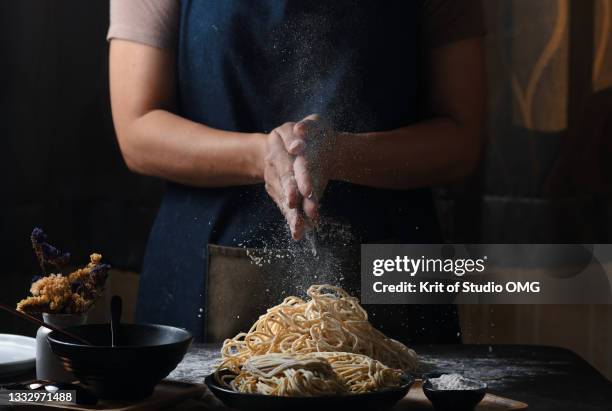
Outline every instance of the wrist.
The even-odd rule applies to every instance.
[[[335,164],[331,171],[330,180],[347,181],[349,180],[348,172],[351,168],[351,164],[354,160],[355,153],[354,152],[355,140],[356,136],[354,134],[345,132],[337,133],[335,145]]]
[[[264,180],[264,165],[266,153],[266,147],[267,135],[262,133],[253,133],[251,137],[251,153],[248,169],[249,167],[249,173],[251,177],[260,182]]]

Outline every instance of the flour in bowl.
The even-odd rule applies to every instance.
[[[481,388],[482,384],[478,383],[478,382],[464,377],[458,374],[444,374],[437,378],[431,378],[428,380],[431,384],[432,388],[436,390],[475,390]]]

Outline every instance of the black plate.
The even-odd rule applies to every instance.
[[[236,392],[218,385],[211,374],[205,378],[205,383],[215,396],[221,400],[228,407],[243,411],[258,410],[308,410],[312,411],[349,409],[354,410],[385,410],[389,409],[406,396],[414,382],[413,378],[407,375],[402,376],[403,384],[398,387],[369,393],[311,397],[284,397],[242,393]]]

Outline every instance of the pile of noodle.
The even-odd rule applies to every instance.
[[[369,323],[367,314],[355,298],[339,287],[327,285],[313,285],[306,291],[311,300],[305,301],[297,297],[288,297],[280,304],[271,308],[254,323],[250,330],[224,342],[222,350],[222,362],[215,373],[217,381],[237,391],[272,395],[295,396],[309,396],[341,393],[338,384],[348,393],[362,393],[400,385],[401,370],[415,370],[418,364],[416,353],[398,341],[388,338]]]
[[[250,359],[245,363],[241,372],[227,384],[236,391],[248,393],[258,393],[279,396],[315,396],[339,394],[343,394],[347,392],[345,385],[341,382],[328,362],[323,359],[312,358],[308,359],[282,354],[270,354],[263,356],[257,356]]]

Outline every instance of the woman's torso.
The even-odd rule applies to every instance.
[[[267,132],[287,121],[296,121],[313,112],[325,116],[338,130],[356,132],[389,130],[409,125],[419,120],[419,22],[421,1],[392,1],[322,0],[305,2],[270,0],[251,2],[240,0],[182,0],[178,55],[178,84],[181,116],[216,128],[242,132]],[[182,325],[203,336],[204,313],[193,307],[206,307],[206,290],[209,244],[274,250],[293,247],[284,219],[261,185],[207,189],[199,189],[170,183],[152,232],[146,258],[141,295],[157,295],[155,303],[143,303],[139,310],[141,318],[163,317],[164,321]],[[439,231],[430,192],[426,189],[402,191],[375,189],[342,182],[331,182],[322,199],[323,226],[318,236],[319,246],[351,248],[355,256],[361,243],[386,241],[427,243],[439,241]],[[338,273],[334,275],[358,281],[359,272]]]

